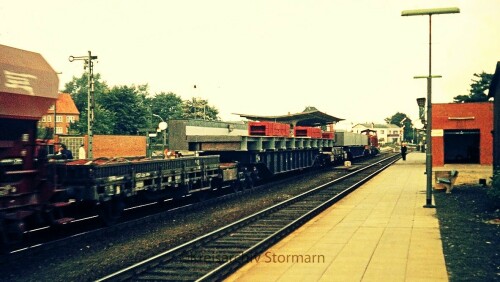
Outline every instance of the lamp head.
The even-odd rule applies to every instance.
[[[162,121],[162,122],[159,123],[158,127],[160,130],[164,130],[167,129],[167,125],[168,127],[167,123]]]
[[[444,14],[460,13],[460,9],[456,7],[448,7],[444,8],[436,8],[426,9],[406,10],[402,11],[401,16],[410,16],[425,15]]]
[[[416,100],[419,107],[423,107],[425,106],[426,98],[417,98]]]

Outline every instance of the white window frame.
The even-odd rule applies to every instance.
[[[56,122],[63,122],[63,116],[59,115],[57,115],[56,118]]]

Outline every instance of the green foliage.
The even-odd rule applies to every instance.
[[[397,113],[390,117],[384,119],[384,121],[388,124],[393,124],[404,128],[403,135],[403,139],[404,141],[413,140],[414,138],[414,134],[415,130],[414,130],[412,121],[407,115],[403,113],[397,112]]]
[[[76,106],[80,113],[79,119],[77,122],[70,124],[69,131],[73,134],[80,134],[82,135],[87,134],[88,122],[88,113],[87,109],[88,99],[88,77],[86,73],[83,73],[81,77],[73,77],[71,81],[65,84],[64,93],[70,94],[75,103]],[[109,90],[107,84],[101,80],[101,76],[98,73],[94,75],[94,99],[96,103],[94,110],[94,117],[95,121],[93,128],[93,132],[96,134],[110,134],[113,132],[106,131],[113,126],[114,120],[114,114],[100,107],[97,101],[98,101],[103,94]]]
[[[208,101],[200,98],[193,98],[190,100],[185,100],[182,105],[183,109],[183,118],[190,119],[218,120],[219,120],[218,116],[218,110],[214,107],[208,105]]]
[[[97,134],[138,134],[143,128],[155,128],[159,121],[152,114],[159,115],[165,122],[170,119],[189,118],[197,119],[218,120],[218,110],[214,107],[209,105],[207,100],[196,98],[184,101],[177,95],[171,92],[167,93],[163,92],[153,95],[149,94],[148,85],[115,86],[110,89],[106,83],[102,81],[100,74],[94,74],[94,96],[95,102],[93,132]],[[88,102],[88,75],[84,72],[80,78],[74,77],[71,81],[65,84],[64,92],[71,95],[80,113],[79,121],[71,124],[69,129],[72,134],[87,134],[88,116],[87,106]]]
[[[481,102],[489,101],[488,95],[484,92],[489,88],[493,75],[483,72],[479,74],[474,73],[474,77],[478,79],[472,79],[473,83],[470,86],[469,95],[459,95],[453,98],[455,103]]]
[[[182,99],[174,93],[170,92],[168,93],[162,92],[157,94],[151,98],[147,98],[147,102],[152,113],[158,115],[166,121],[170,119],[178,119],[183,117]],[[154,125],[157,122],[153,122]]]
[[[500,167],[496,169],[495,168],[494,173],[492,179],[492,188],[488,189],[487,193],[489,197],[496,206],[496,208],[500,208]]]
[[[76,106],[80,111],[87,108],[88,94],[88,77],[86,73],[83,73],[81,77],[73,77],[71,81],[65,84],[64,93],[69,93],[74,101]],[[105,92],[109,90],[109,88],[106,83],[102,81],[99,73],[94,74],[94,97],[96,100]]]
[[[52,139],[53,135],[53,128],[45,127],[38,127],[37,130],[37,139],[48,140],[48,139]]]
[[[99,100],[96,100],[102,108],[114,114],[113,134],[138,134],[139,128],[143,128],[147,127],[148,123],[147,117],[149,112],[146,101],[146,92],[147,86],[115,86],[108,92],[101,96]]]

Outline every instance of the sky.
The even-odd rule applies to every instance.
[[[432,17],[432,74],[443,76],[433,80],[432,103],[451,103],[454,96],[468,94],[474,73],[493,73],[500,58],[500,0],[306,0],[255,0],[251,1],[231,0],[147,0],[54,0],[50,1],[28,0],[0,0],[0,44],[40,53],[59,75],[60,89],[75,76],[79,77],[84,73],[82,61],[69,62],[69,56],[87,56],[89,51],[98,57],[93,68],[109,86],[148,84],[151,93],[172,92],[184,99],[200,96],[219,110],[222,120],[240,120],[236,113],[260,115],[279,115],[302,112],[308,105],[353,124],[367,122],[384,123],[384,119],[400,112],[418,121],[416,98],[427,96],[426,80],[412,78],[418,75],[428,75],[429,16],[401,17],[402,10],[444,7],[459,7],[460,14],[436,15]]]

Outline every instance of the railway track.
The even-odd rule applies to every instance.
[[[134,210],[125,213],[121,223],[107,227],[101,227],[99,222],[94,215],[68,223],[58,228],[54,229],[47,226],[25,232],[25,240],[19,244],[13,245],[9,253],[0,257],[0,262],[7,260],[18,259],[62,247],[77,244],[83,241],[91,241],[110,236],[116,233],[129,228],[136,228],[148,223],[157,221],[190,211],[200,209],[224,201],[250,193],[253,193],[258,190],[263,190],[272,186],[291,181],[296,178],[305,177],[303,172],[299,176],[289,177],[259,186],[249,190],[240,191],[237,193],[227,193],[219,194],[217,198],[206,199],[201,202],[197,202],[196,199],[188,200],[195,197],[187,197],[188,199],[171,204],[165,211],[165,205],[161,206],[156,204],[146,205],[140,208],[130,208],[127,210]],[[314,174],[322,171],[313,171],[307,174]],[[146,209],[137,213],[135,210]]]
[[[194,281],[213,281],[222,279],[247,262],[258,255],[315,216],[348,194],[400,158],[396,155],[384,159],[317,187],[311,190],[233,223],[217,230],[131,266],[111,274],[98,280],[99,281],[146,280],[177,281],[181,280]]]

